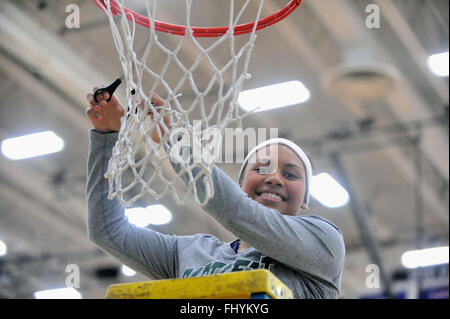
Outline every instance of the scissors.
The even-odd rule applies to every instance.
[[[109,93],[109,96],[107,100],[108,103],[111,99],[113,95],[113,94],[117,88],[122,82],[123,78],[124,80],[124,75],[121,76],[111,83],[100,87],[95,90],[94,95],[94,100],[98,103],[97,95],[103,94],[105,91]],[[131,92],[132,95],[134,95],[136,90],[132,89]]]

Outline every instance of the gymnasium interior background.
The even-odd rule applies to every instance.
[[[302,145],[314,163],[314,174],[327,173],[343,186],[349,194],[349,200],[338,208],[327,207],[313,197],[310,212],[327,218],[342,230],[346,246],[346,258],[340,298],[448,298],[449,173],[448,74],[449,0],[305,0],[291,16],[270,28],[259,31],[249,68],[252,78],[245,82],[244,90],[295,80],[301,81],[310,93],[309,99],[302,103],[253,114],[244,121],[243,128],[278,128],[278,134]],[[74,288],[82,298],[103,298],[110,284],[150,280],[138,274],[125,276],[121,264],[97,248],[87,240],[85,190],[89,121],[85,115],[86,95],[93,87],[110,82],[122,73],[107,19],[91,0],[0,0],[0,141],[41,131],[52,131],[64,141],[64,148],[57,153],[21,160],[12,160],[0,153],[0,298],[36,298],[35,292],[66,287],[74,264],[79,270],[79,288]],[[160,202],[172,213],[170,223],[145,226],[164,233],[178,234],[211,233],[227,242],[235,238],[196,205],[178,206],[168,197]],[[444,246],[445,261],[437,265],[410,269],[401,261],[406,251]],[[209,1],[192,14],[206,25],[224,18],[228,1]],[[185,11],[178,1],[158,1],[160,18],[174,22]],[[443,74],[437,75],[431,67],[430,56],[446,52]],[[287,1],[265,0],[263,16],[279,10]],[[66,20],[74,12],[70,4],[79,7],[80,26],[69,28]],[[236,178],[240,164],[219,164],[232,178]],[[130,8],[145,13],[144,1],[128,1]],[[138,26],[138,39],[146,41],[146,30]],[[174,41],[174,36],[160,35],[166,41]],[[374,16],[379,10],[379,20]]]

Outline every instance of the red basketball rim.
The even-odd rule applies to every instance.
[[[272,25],[282,20],[292,13],[302,2],[304,0],[291,0],[287,5],[277,12],[264,18],[261,19],[257,22],[256,31]],[[192,27],[193,36],[198,37],[219,37],[223,35],[228,31],[229,27]],[[159,31],[177,35],[185,35],[187,27],[186,26],[171,24],[156,20],[154,20],[155,29]],[[126,12],[127,18],[131,20],[131,14],[137,23],[147,28],[151,27],[149,18],[133,11],[125,7],[124,10]],[[236,25],[234,29],[234,35],[240,35],[252,32],[254,26],[254,22],[250,22],[244,24]],[[120,7],[116,0],[109,0],[110,5],[113,16],[121,13]],[[107,13],[108,9],[105,0],[93,0],[96,5]]]

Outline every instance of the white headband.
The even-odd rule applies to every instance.
[[[306,171],[306,189],[304,201],[304,204],[308,205],[310,196],[310,183],[312,176],[312,169],[310,161],[308,157],[300,147],[294,143],[286,139],[282,138],[273,138],[268,140],[261,143],[255,147],[249,152],[244,161],[239,172],[238,178],[238,182],[241,182],[243,173],[248,162],[251,156],[261,149],[269,145],[276,144],[281,144],[286,146],[292,149],[299,157],[302,161],[305,167]]]

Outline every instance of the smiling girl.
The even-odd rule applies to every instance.
[[[135,270],[154,279],[182,278],[263,268],[268,269],[293,291],[294,298],[337,298],[340,290],[345,251],[342,233],[330,222],[316,215],[298,215],[302,211],[307,210],[312,172],[309,160],[300,147],[287,139],[271,139],[255,147],[248,155],[241,167],[238,184],[231,180],[225,173],[215,166],[211,172],[215,194],[202,209],[237,237],[232,243],[222,242],[212,235],[200,234],[189,236],[166,235],[149,229],[137,227],[129,223],[124,213],[124,206],[116,199],[108,200],[108,180],[104,178],[113,147],[117,141],[123,109],[114,95],[108,103],[106,94],[95,103],[92,94],[88,94],[89,106],[87,114],[94,127],[90,132],[90,146],[88,158],[87,198],[88,214],[88,235],[90,240],[104,251]],[[164,101],[156,94],[151,102],[162,107]]]

